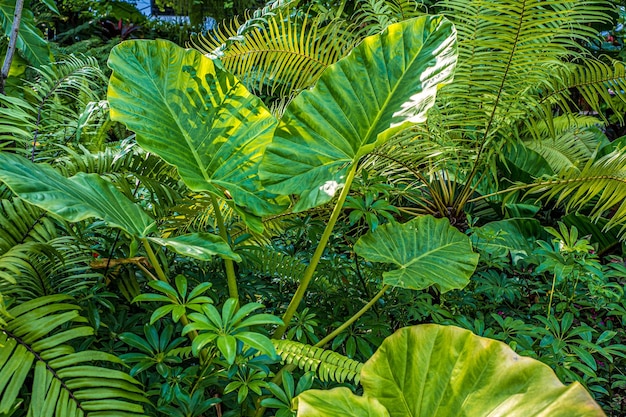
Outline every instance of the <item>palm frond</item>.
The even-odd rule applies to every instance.
[[[299,278],[303,276],[307,265],[298,259],[279,252],[268,247],[246,247],[245,250],[246,255],[244,259],[248,268],[254,272],[284,281],[293,282],[299,282]]]
[[[289,364],[293,364],[306,371],[315,371],[322,381],[328,381],[343,382],[347,380],[353,380],[356,384],[359,381],[361,368],[364,367],[362,363],[344,356],[333,351],[320,348],[288,340],[272,340],[277,352],[281,357],[283,362]]]
[[[492,1],[444,0],[439,3],[445,15],[455,23],[459,37],[459,62],[456,69],[455,82],[442,89],[441,107],[446,125],[476,139],[476,146],[484,146],[487,139],[501,130],[513,125],[512,120],[519,120],[527,117],[529,107],[533,107],[539,99],[528,92],[549,88],[553,81],[567,67],[564,61],[583,56],[584,50],[577,41],[582,38],[596,36],[590,23],[609,21],[608,11],[613,5],[603,0],[582,2],[575,0],[498,0]]]
[[[239,29],[235,29],[236,25],[226,28],[218,41],[225,41],[233,37],[243,37],[242,42],[232,43],[219,58],[226,69],[240,79],[248,89],[262,95],[267,95],[284,100],[311,86],[328,66],[337,61],[351,50],[355,43],[355,38],[345,31],[341,22],[333,21],[323,27],[319,18],[305,14],[301,17],[293,14],[288,10],[279,9],[275,14],[267,16],[261,24],[251,26],[243,35],[239,35]],[[216,43],[200,36],[193,46],[204,53],[209,53]]]
[[[268,22],[268,18],[275,16],[277,11],[287,7],[298,0],[274,0],[267,3],[265,7],[256,10],[251,14],[246,14],[244,23],[240,24],[237,17],[231,20],[227,28],[222,27],[225,25],[218,26],[212,36],[203,36],[201,35],[196,38],[192,37],[189,42],[199,50],[213,58],[221,58],[228,49],[233,45],[244,41],[247,33],[258,28],[263,28]]]
[[[61,416],[66,417],[100,416],[105,417],[139,417],[145,415],[141,403],[147,401],[137,381],[124,372],[91,364],[95,361],[106,363],[121,364],[121,360],[107,353],[95,351],[76,352],[68,343],[93,334],[93,328],[79,324],[85,321],[78,314],[79,307],[73,304],[71,298],[64,294],[39,298],[22,304],[9,310],[10,318],[0,331],[0,344],[2,348],[0,356],[0,413],[8,413],[20,398],[28,398],[28,403],[22,407],[32,416],[47,417]]]
[[[567,211],[579,211],[586,210],[589,206],[589,215],[592,220],[597,221],[602,218],[609,218],[604,230],[619,226],[619,237],[624,240],[626,229],[626,149],[616,149],[616,150],[596,160],[591,160],[580,170],[571,170],[561,173],[558,179],[537,181],[529,190],[529,194],[539,193],[542,199],[552,199],[564,206]]]
[[[90,102],[100,102],[107,80],[93,57],[86,58],[70,56],[62,61],[41,67],[35,70],[37,74],[36,80],[25,85],[23,98],[1,96],[2,108],[0,114],[2,118],[0,125],[0,148],[16,150],[33,159],[46,159],[49,153],[59,152],[55,145],[75,141],[89,120],[93,121],[94,113],[97,108],[93,106],[91,114],[84,114]]]
[[[359,0],[356,13],[353,18],[356,27],[360,28],[358,37],[361,38],[381,32],[389,25],[398,22],[422,15],[426,12],[420,3],[414,0]]]
[[[92,251],[86,244],[70,236],[62,236],[64,232],[58,223],[50,218],[47,213],[17,198],[13,200],[0,200],[0,292],[24,300],[32,299],[40,296],[59,293],[74,295],[94,285],[99,275],[90,270],[89,263],[92,259]]]
[[[541,96],[536,109],[540,111],[539,117],[545,118],[549,121],[552,114],[552,107],[557,106],[561,111],[568,112],[573,108],[581,112],[596,114],[599,117],[605,118],[605,106],[612,110],[620,122],[624,123],[624,118],[621,110],[626,102],[626,68],[624,63],[616,61],[606,63],[596,59],[583,59],[560,70],[560,74]],[[571,95],[571,90],[575,90],[582,100],[574,100]]]
[[[533,140],[525,142],[525,146],[535,151],[545,159],[553,171],[557,173],[562,172],[578,171],[587,164],[597,151],[601,145],[606,145],[608,141],[597,127],[587,128],[579,128],[574,126],[566,131],[561,133],[555,138],[550,138],[539,140]]]

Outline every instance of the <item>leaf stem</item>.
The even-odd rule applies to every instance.
[[[313,346],[318,347],[322,347],[331,341],[337,336],[351,325],[356,321],[372,307],[384,294],[391,286],[386,284],[381,289],[363,308],[356,313],[349,319]]]
[[[155,254],[150,245],[146,237],[140,239],[141,240],[149,260],[153,267],[156,273],[158,278],[162,281],[169,283],[169,280],[165,274],[158,261]]]
[[[229,297],[239,300],[237,282],[234,266],[234,262],[230,259],[223,258],[225,266],[228,287],[229,293]],[[211,200],[214,210],[214,212],[220,236],[224,239],[225,242],[229,242],[227,231],[217,198],[211,193]]]
[[[321,258],[344,203],[357,170],[357,162],[354,163],[347,175],[345,183],[325,229],[309,264],[306,269],[298,287],[282,318],[284,325],[277,328],[272,336],[275,340],[281,338],[285,332],[291,320],[304,296],[318,264]]]

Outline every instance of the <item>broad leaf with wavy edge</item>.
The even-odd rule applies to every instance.
[[[436,219],[431,216],[422,216],[404,224],[394,223],[386,224],[360,238],[354,246],[355,252],[369,261],[391,263],[399,268],[383,273],[384,283],[389,285],[418,290],[437,285],[442,292],[465,287],[477,266],[479,255],[473,252],[469,238],[450,225],[448,219]]]
[[[152,41],[127,41],[112,49],[108,64],[113,70],[108,92],[111,109],[111,119],[122,122],[137,134],[137,141],[143,148],[158,155],[169,163],[176,166],[180,175],[189,188],[195,191],[205,191],[223,199],[226,190],[237,204],[260,216],[276,212],[279,208],[261,186],[257,174],[257,168],[277,122],[260,100],[251,94],[234,76],[219,68],[210,60],[196,51],[183,49],[168,41]]]
[[[390,137],[392,133],[410,124],[425,121],[427,109],[433,106],[438,87],[451,81],[456,61],[456,31],[449,21],[437,16],[424,16],[389,26],[382,34],[368,37],[346,57],[326,69],[313,89],[303,92],[290,103],[281,120],[272,143],[268,148],[261,165],[260,173],[264,184],[272,192],[283,195],[296,194],[301,198],[293,210],[300,211],[328,202],[341,186],[349,169],[359,158]]]
[[[400,329],[385,340],[377,351],[365,364],[360,375],[364,393],[363,398],[380,402],[391,417],[446,417],[450,416],[469,417],[600,417],[606,415],[578,381],[568,386],[563,385],[550,367],[534,359],[519,356],[507,345],[501,342],[477,336],[467,330],[456,327],[427,324]],[[314,390],[306,391],[304,398],[309,406],[319,407],[319,413],[298,410],[298,416],[325,416],[326,407],[321,407],[331,399],[339,406],[346,403],[356,403],[357,397],[347,390],[333,390],[328,391]],[[380,415],[372,408],[369,413],[346,411],[342,416]]]
[[[19,197],[36,206],[57,215],[70,222],[76,222],[95,217],[106,221],[110,226],[122,229],[132,235],[143,237],[150,232],[154,225],[154,220],[149,216],[137,205],[132,202],[112,184],[95,174],[87,174],[81,173],[69,178],[65,178],[50,166],[43,164],[35,164],[22,157],[6,153],[0,153],[0,181],[5,183]]]

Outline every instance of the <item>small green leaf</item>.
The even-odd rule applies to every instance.
[[[235,337],[231,335],[222,335],[217,338],[217,346],[219,350],[223,355],[228,363],[231,365],[234,363],[237,351],[237,341]]]
[[[241,332],[236,334],[235,333],[235,338],[241,341],[245,344],[257,350],[262,353],[267,355],[273,358],[277,357],[277,354],[274,345],[268,337],[258,333],[254,332]]]

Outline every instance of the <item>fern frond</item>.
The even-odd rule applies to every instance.
[[[29,204],[18,198],[10,199],[0,200],[0,254],[11,247],[26,242],[34,242],[45,243],[57,237],[57,227],[55,222],[42,210],[34,206]]]
[[[281,99],[290,97],[311,86],[328,66],[337,61],[351,50],[356,39],[343,32],[342,24],[335,22],[322,26],[318,18],[305,15],[301,18],[287,10],[279,9],[276,14],[268,16],[262,27],[252,26],[250,30],[246,31],[242,42],[233,43],[219,58],[226,69],[240,79],[249,90]],[[195,47],[204,53],[208,52],[201,42],[196,42]],[[225,29],[231,37],[235,35],[232,27]],[[207,41],[206,45],[214,46]]]
[[[558,179],[539,181],[530,188],[529,193],[540,193],[542,199],[555,199],[557,204],[562,204],[567,211],[584,210],[587,206],[591,206],[589,215],[592,220],[596,221],[604,217],[609,219],[604,228],[605,230],[618,226],[620,238],[624,240],[626,229],[626,149],[618,149],[596,160],[591,160],[580,170],[571,170],[561,173]]]
[[[281,357],[284,363],[296,365],[305,371],[315,371],[322,381],[328,381],[343,382],[347,380],[352,380],[356,383],[359,382],[362,363],[332,351],[288,340],[272,340],[277,352]]]
[[[594,156],[600,145],[608,143],[606,139],[597,128],[585,128],[581,129],[573,127],[568,130],[560,134],[555,138],[549,138],[541,140],[535,140],[524,142],[525,146],[533,150],[543,157],[550,166],[553,171],[557,173],[564,172],[578,171],[587,164],[590,159]],[[605,142],[601,141],[603,137]]]
[[[47,259],[52,262],[58,262],[62,260],[61,256],[51,247],[47,244],[34,242],[26,242],[8,248],[0,254],[0,292],[6,294],[16,289],[23,278],[27,281],[39,281],[42,277],[33,262],[33,257],[40,256]]]
[[[76,139],[84,127],[85,121],[84,111],[89,102],[99,102],[104,93],[106,78],[100,69],[95,58],[87,58],[70,56],[62,61],[36,69],[36,81],[27,83],[24,88],[24,98],[1,98],[4,109],[0,110],[2,117],[0,124],[0,148],[12,149],[33,158],[44,159],[57,152],[55,144],[65,144]]]
[[[298,282],[303,275],[307,265],[298,259],[279,252],[268,247],[244,247],[246,255],[244,259],[248,268],[260,274],[274,278],[291,282]]]
[[[360,28],[359,33],[360,38],[382,32],[388,25],[422,15],[426,12],[416,0],[359,0],[354,17],[356,27]]]
[[[445,15],[455,23],[459,36],[459,61],[455,74],[455,82],[443,88],[440,98],[440,107],[445,124],[475,141],[475,146],[484,146],[487,139],[502,130],[514,126],[514,121],[528,118],[528,110],[538,103],[539,97],[531,92],[549,89],[555,79],[568,69],[565,62],[584,55],[584,50],[577,41],[582,38],[596,36],[590,23],[607,22],[610,18],[608,12],[613,5],[603,0],[581,2],[577,0],[504,0],[484,1],[462,0],[444,0],[439,3]],[[501,136],[507,136],[511,132],[502,131]]]
[[[93,329],[79,324],[85,321],[78,314],[79,307],[73,304],[70,296],[56,295],[39,298],[22,304],[9,310],[10,318],[0,331],[0,344],[2,348],[0,356],[0,413],[8,413],[19,398],[29,398],[26,407],[29,416],[48,417],[60,416],[69,417],[97,416],[102,417],[139,417],[144,415],[143,408],[140,404],[147,401],[137,381],[124,372],[94,365],[93,361],[118,364],[123,363],[117,357],[104,352],[92,351],[76,352],[68,343],[93,334]]]
[[[245,41],[245,35],[256,28],[264,27],[267,23],[268,18],[274,16],[279,9],[285,8],[298,0],[274,0],[267,3],[265,7],[256,10],[250,15],[248,12],[245,17],[245,22],[241,25],[236,17],[230,21],[227,29],[223,28],[224,25],[218,26],[212,37],[199,35],[197,38],[192,37],[190,41],[191,45],[206,54],[213,58],[221,58],[227,50],[234,44]]]
[[[547,117],[552,114],[552,105],[556,105],[563,111],[568,112],[572,107],[585,112],[592,112],[603,118],[605,113],[604,105],[614,111],[615,116],[623,123],[624,119],[619,102],[623,106],[626,101],[626,68],[623,62],[614,61],[609,64],[596,59],[585,59],[576,64],[571,64],[565,69],[561,70],[560,76],[556,77],[555,82],[542,96],[539,102],[538,110],[542,110],[540,116]],[[576,90],[583,100],[582,104],[571,99],[571,89]]]

